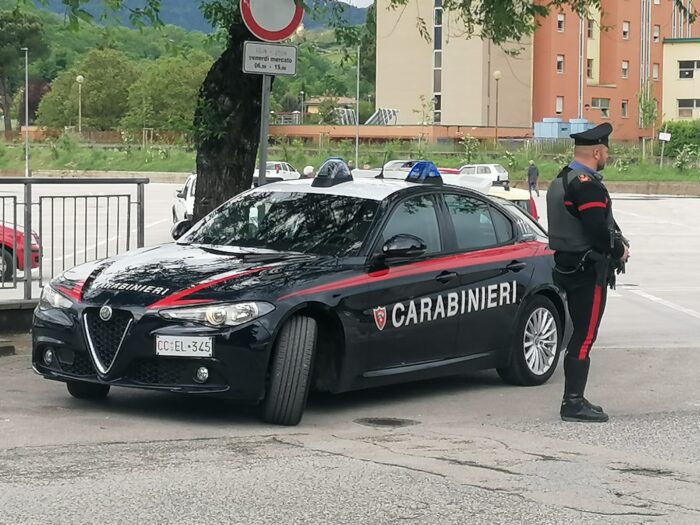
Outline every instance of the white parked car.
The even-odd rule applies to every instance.
[[[176,199],[172,209],[173,224],[192,217],[193,213],[196,183],[197,175],[192,173],[187,179],[183,189],[176,191]],[[285,162],[271,161],[266,163],[266,183],[277,182],[285,180],[293,180],[302,178],[300,173],[289,164]],[[259,170],[255,168],[253,180],[253,187],[258,187],[258,174]]]
[[[266,163],[266,182],[279,182],[285,180],[295,180],[301,178],[301,174],[293,167],[288,163],[280,161],[270,161]],[[254,181],[257,181],[259,174],[259,168],[254,169]],[[257,186],[256,182],[253,186]]]
[[[187,179],[182,189],[176,191],[176,199],[172,209],[173,224],[192,217],[193,212],[196,182],[197,174],[191,174]]]
[[[486,175],[491,177],[493,185],[505,185],[509,180],[509,173],[501,164],[469,164],[468,165],[464,165],[459,169],[459,173],[463,175]]]

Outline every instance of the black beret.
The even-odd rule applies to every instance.
[[[583,132],[572,134],[569,136],[575,140],[575,145],[580,146],[586,146],[602,144],[603,145],[608,146],[608,139],[613,130],[612,124],[604,123],[593,128]]]

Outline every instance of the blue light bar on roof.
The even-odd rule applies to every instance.
[[[406,179],[406,181],[410,182],[428,184],[442,184],[443,182],[441,175],[437,167],[432,162],[426,161],[419,161],[414,165]]]

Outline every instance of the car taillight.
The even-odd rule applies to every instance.
[[[534,198],[531,197],[530,202],[530,213],[534,218],[539,219],[539,216],[538,216],[536,204]]]

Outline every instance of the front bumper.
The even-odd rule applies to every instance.
[[[178,324],[165,321],[154,315],[134,316],[134,320],[113,360],[112,364],[105,374],[98,372],[93,355],[89,350],[84,327],[80,322],[80,312],[58,310],[38,311],[34,315],[32,363],[34,370],[45,378],[62,381],[81,381],[135,388],[198,394],[208,393],[246,402],[257,402],[264,398],[271,341],[270,333],[256,321],[235,329],[217,330],[191,324]],[[214,340],[213,358],[155,356],[155,337],[156,335],[209,336]],[[209,378],[203,385],[194,381],[196,370],[202,366],[209,368]],[[45,364],[43,357],[48,346],[53,349],[55,357],[50,365]]]

